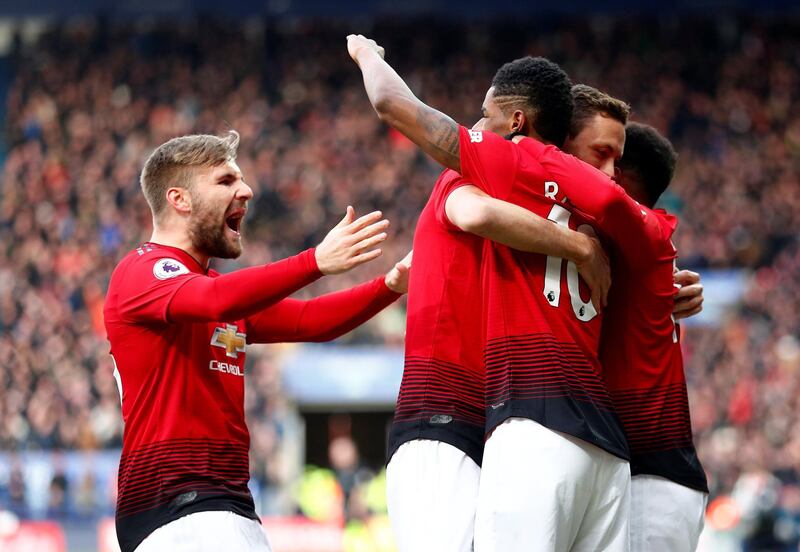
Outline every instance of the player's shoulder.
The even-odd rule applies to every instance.
[[[155,244],[145,243],[130,251],[117,266],[115,272],[119,273],[136,272],[151,272],[154,277],[160,280],[165,280],[193,272],[190,267],[191,263],[186,258],[187,254],[183,254],[176,250]]]
[[[676,230],[678,223],[678,218],[665,210],[659,208],[657,209],[648,209],[661,228],[664,234],[669,238]]]
[[[566,154],[552,144],[546,144],[532,137],[524,137],[515,143],[520,149],[538,158],[540,156],[545,155],[559,157]]]
[[[478,130],[462,127],[462,144],[467,144],[477,149],[482,149],[491,151],[504,150],[513,151],[517,144],[494,132],[487,130]]]
[[[464,180],[463,176],[458,172],[452,169],[447,168],[441,172],[435,184],[436,188],[446,187],[458,182]]]

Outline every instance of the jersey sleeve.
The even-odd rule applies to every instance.
[[[155,256],[144,257],[127,272],[120,295],[119,307],[121,316],[135,322],[208,322],[240,319],[259,311],[283,299],[322,276],[314,256],[314,249],[310,249],[298,255],[265,265],[247,268],[216,277],[189,272],[183,264],[174,259],[166,259]]]
[[[465,179],[458,173],[454,171],[447,170],[436,184],[433,206],[436,222],[449,231],[456,232],[462,232],[462,230],[450,221],[446,213],[446,203],[449,196],[452,192],[461,187],[475,184]]]
[[[642,261],[649,261],[648,254],[654,251],[650,244],[661,239],[661,228],[658,220],[625,192],[625,190],[603,173],[571,155],[566,154],[552,146],[545,146],[536,142],[536,150],[539,163],[551,175],[559,190],[574,207],[596,224],[597,229],[613,241],[623,253],[630,252],[633,257]]]
[[[304,301],[288,298],[246,319],[248,343],[268,343],[313,341],[318,342],[331,340],[347,333],[368,320],[399,298],[400,294],[394,292],[385,285],[385,277],[381,276],[373,280],[346,290],[321,296],[312,300]]]
[[[506,199],[511,193],[518,166],[518,152],[514,143],[494,133],[488,131],[470,130],[462,126],[460,130],[460,164],[462,177],[491,196],[500,199]]]

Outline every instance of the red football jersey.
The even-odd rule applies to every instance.
[[[482,348],[480,275],[483,241],[480,237],[464,232],[449,222],[445,212],[445,200],[451,191],[467,183],[457,172],[446,170],[441,174],[418,221],[413,242],[414,259],[411,273],[408,300],[405,367],[389,441],[389,457],[405,442],[416,439],[440,440],[461,449],[480,465],[482,459],[484,428],[484,392]]]
[[[600,356],[609,388],[626,432],[631,453],[631,471],[633,475],[641,474],[658,475],[703,492],[708,492],[707,480],[693,444],[686,384],[678,331],[672,313],[674,306],[674,271],[676,251],[671,241],[677,222],[674,217],[661,210],[651,210],[632,201],[630,218],[639,222],[641,237],[635,249],[620,240],[612,246],[613,264],[613,283],[602,334]]]
[[[366,320],[399,296],[386,288],[382,277],[352,289],[305,301],[282,298],[321,276],[311,250],[264,267],[253,267],[222,276],[213,271],[206,272],[185,250],[149,243],[128,254],[112,273],[105,305],[105,323],[116,368],[115,373],[120,390],[125,427],[118,479],[117,532],[122,552],[130,552],[156,528],[190,513],[214,510],[230,511],[258,520],[249,488],[249,437],[244,410],[244,379],[246,343],[333,339]],[[216,311],[241,313],[236,318],[208,321]],[[195,296],[206,283],[210,285],[204,295]]]
[[[589,290],[580,279],[574,264],[558,258],[517,251],[486,240],[484,252],[483,288],[484,294],[487,432],[509,417],[527,417],[551,429],[573,435],[623,458],[628,458],[628,451],[621,425],[604,382],[598,357],[601,319],[591,303]],[[574,229],[587,224],[603,232],[603,214],[617,196],[609,192],[583,212],[573,209],[554,177],[539,160],[550,153],[541,143],[525,138],[517,144],[492,133],[461,128],[460,144],[461,174],[491,196],[514,203],[554,222]],[[596,176],[603,174],[587,166],[571,178],[585,179],[599,186],[612,187]]]
[[[181,515],[202,510],[230,510],[257,520],[252,498],[247,486],[249,479],[249,435],[244,416],[244,369],[247,328],[243,319],[211,323],[169,324],[167,317],[168,304],[176,291],[190,279],[206,273],[190,255],[179,249],[152,244],[146,244],[125,257],[112,274],[105,306],[105,321],[122,397],[122,412],[125,425],[119,475],[117,530],[123,552],[134,549],[149,533],[169,521],[169,510],[181,511]]]
[[[672,317],[674,302],[673,272],[676,252],[671,240],[677,221],[662,211],[653,211],[637,203],[620,187],[594,168],[552,146],[546,146],[530,139],[520,143],[535,155],[538,161],[552,178],[549,189],[564,195],[576,211],[594,214],[594,226],[607,236],[612,264],[612,286],[603,324],[600,352],[603,375],[628,438],[632,474],[658,475],[698,490],[707,491],[706,478],[693,446],[687,394],[677,328]]]

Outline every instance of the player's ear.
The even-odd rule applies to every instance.
[[[526,113],[520,109],[516,109],[513,113],[510,121],[511,125],[510,131],[513,133],[528,134],[528,128],[529,122]]]
[[[191,196],[189,193],[188,189],[181,187],[170,187],[166,192],[166,197],[168,204],[172,206],[178,213],[185,214],[189,214],[191,211]]]

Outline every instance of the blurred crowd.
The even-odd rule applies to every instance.
[[[412,20],[362,25],[261,19],[238,24],[198,19],[184,23],[119,25],[97,20],[52,25],[34,41],[17,39],[10,57],[15,75],[5,107],[6,156],[0,189],[0,444],[2,450],[114,448],[120,446],[121,426],[118,397],[102,323],[102,302],[111,269],[124,254],[150,236],[150,214],[138,187],[138,173],[149,151],[175,134],[237,130],[242,136],[238,162],[255,193],[245,229],[245,253],[239,260],[217,264],[222,271],[288,256],[317,243],[351,203],[360,214],[379,207],[393,223],[383,258],[350,274],[324,279],[310,288],[312,295],[344,287],[385,271],[410,249],[415,222],[439,170],[404,138],[381,124],[368,104],[358,72],[347,55],[344,36],[353,30],[375,37],[386,49],[386,56],[421,98],[470,127],[480,116],[480,105],[495,69],[502,63],[528,53],[547,56],[562,64],[574,81],[594,85],[633,104],[633,118],[656,126],[673,140],[680,155],[678,174],[663,205],[681,217],[676,240],[682,268],[740,268],[752,274],[741,303],[716,325],[685,328],[683,339],[696,440],[715,495],[731,492],[742,474],[763,473],[779,481],[775,504],[800,513],[800,341],[800,249],[797,245],[800,214],[800,18],[730,17],[710,19],[640,18],[459,23]],[[280,388],[280,364],[274,352],[252,350],[246,406],[252,429],[254,482],[286,509],[292,500],[279,498],[291,477],[285,436],[295,422]],[[399,344],[403,335],[402,306],[348,336],[354,342]]]

